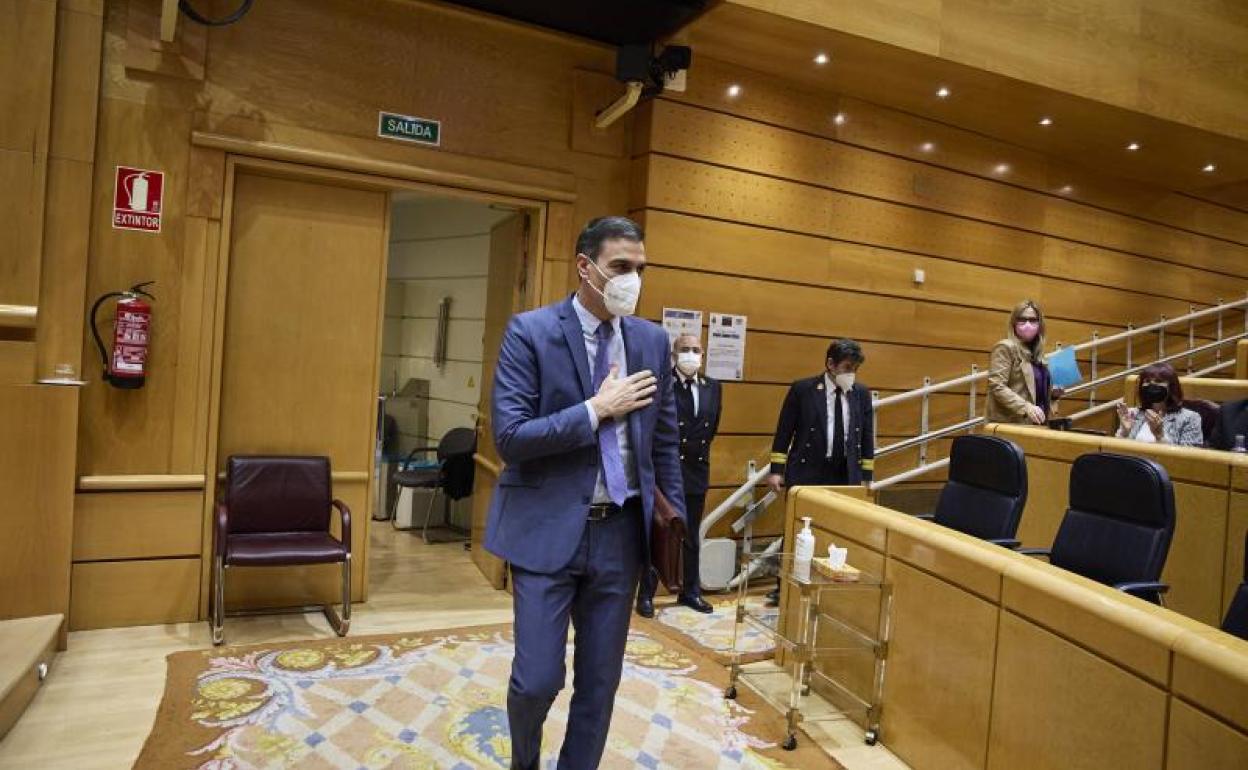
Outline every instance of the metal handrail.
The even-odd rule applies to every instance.
[[[1161,321],[1141,327],[1130,327],[1125,331],[1068,347],[1078,352],[1102,347],[1148,334],[1182,323],[1192,323],[1203,318],[1239,308],[1248,309],[1248,298],[1219,304],[1206,309],[1168,319],[1163,317]],[[975,383],[987,379],[989,374],[986,370],[926,385],[915,389],[875,400],[874,405],[876,409],[911,400],[962,385]],[[1248,330],[1248,312],[1246,313],[1246,330]]]
[[[1153,364],[1189,358],[1213,350],[1221,354],[1221,349],[1242,339],[1248,339],[1248,297],[1240,300],[1223,303],[1173,318],[1162,317],[1158,322],[1139,327],[1128,326],[1127,330],[1104,337],[1094,334],[1092,340],[1067,347],[1077,352],[1093,350],[1091,366],[1093,378],[1066,390],[1067,396],[1086,391],[1093,397],[1097,388],[1126,378]],[[882,457],[919,446],[921,463],[916,467],[871,483],[871,489],[884,488],[948,466],[948,458],[926,463],[926,447],[932,440],[975,428],[987,421],[976,413],[976,384],[988,378],[989,373],[973,366],[970,374],[934,383],[926,379],[922,387],[882,398],[873,392],[873,404],[878,420],[878,409],[917,399],[923,399],[920,434],[877,449],[874,457]],[[960,423],[928,431],[928,396],[963,385],[970,385],[968,418]],[[1131,344],[1137,337],[1159,332],[1159,352],[1164,352],[1164,333],[1167,328],[1184,323],[1189,324],[1187,349],[1168,355],[1161,355],[1147,364],[1132,366],[1133,351]],[[703,519],[700,534],[704,538],[710,527],[749,494],[771,472],[768,464],[749,474],[745,481]],[[1102,377],[1096,377],[1097,353],[1101,348],[1125,341],[1127,345],[1127,368],[1120,372]],[[1217,340],[1198,346],[1194,345],[1195,321],[1216,316],[1218,321]],[[1245,310],[1245,332],[1223,336],[1223,313],[1237,309]],[[1115,408],[1120,398],[1071,414],[1068,418],[1075,421]],[[1234,360],[1217,363],[1188,376],[1203,376],[1233,366]]]
[[[1089,407],[1070,416],[1073,422],[1113,409],[1122,398],[1098,406],[1094,402],[1097,388],[1123,380],[1127,377],[1142,371],[1150,365],[1187,358],[1189,376],[1202,376],[1230,367],[1234,361],[1222,362],[1222,349],[1248,337],[1248,298],[1228,303],[1223,303],[1171,319],[1163,317],[1159,322],[1103,337],[1094,332],[1092,341],[1070,346],[1075,352],[1091,350],[1090,379],[1067,389],[1065,395],[1072,396],[1084,392],[1088,393]],[[971,374],[936,383],[926,379],[922,387],[885,398],[874,398],[878,418],[878,408],[916,399],[922,400],[918,434],[877,450],[876,457],[915,447],[919,448],[918,466],[901,473],[873,482],[872,488],[881,488],[919,476],[945,466],[947,462],[927,463],[927,446],[931,441],[966,430],[971,430],[986,421],[975,413],[976,383],[988,377],[989,372],[980,372],[973,366]],[[959,423],[929,431],[929,395],[964,384],[970,384],[968,419]],[[1125,369],[1110,375],[1098,376],[1098,352],[1102,347],[1127,342]],[[1155,332],[1158,336],[1158,355],[1146,364],[1134,365],[1132,341],[1138,336]],[[1184,323],[1188,324],[1188,343],[1182,351],[1165,355],[1165,329]],[[1211,317],[1217,318],[1216,340],[1200,345],[1195,344],[1195,321]],[[1223,321],[1225,312],[1241,308],[1245,309],[1245,332],[1225,336]],[[1192,370],[1195,357],[1211,351],[1217,354],[1217,363],[1198,372]]]

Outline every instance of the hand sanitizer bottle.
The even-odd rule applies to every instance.
[[[793,565],[793,572],[796,579],[803,581],[810,581],[810,570],[815,548],[815,539],[810,527],[811,517],[802,517],[804,524],[803,528],[796,537],[795,549]]]

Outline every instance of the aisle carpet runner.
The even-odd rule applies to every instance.
[[[134,767],[138,770],[250,770],[254,768],[460,770],[509,767],[510,744],[504,703],[514,646],[509,626],[485,626],[405,634],[221,648],[169,655],[165,693],[153,729]],[[736,702],[721,697],[728,677],[724,667],[674,638],[643,630],[630,633],[623,674],[602,769],[835,770],[841,766],[805,737],[793,753],[778,748],[785,735],[783,718],[744,688]],[[544,737],[543,770],[553,770],[563,735],[571,689],[570,680],[552,708]]]

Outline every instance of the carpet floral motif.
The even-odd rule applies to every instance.
[[[727,661],[733,650],[733,635],[735,620],[736,596],[713,601],[714,612],[709,614],[699,613],[681,605],[658,608],[655,619],[665,627],[678,631],[722,661]],[[771,656],[775,649],[773,638],[751,623],[742,623],[736,649],[742,654],[743,661],[758,660]],[[749,596],[746,601],[750,614],[765,621],[774,627],[779,615],[778,608],[766,606],[764,596]]]
[[[189,766],[202,770],[258,770],[262,768],[460,770],[509,767],[510,751],[505,698],[513,646],[509,631],[378,638],[266,650],[261,649],[210,657],[195,680],[189,719],[214,737],[188,752]],[[752,733],[753,711],[735,701],[724,700],[719,687],[692,676],[698,665],[677,647],[635,630],[628,641],[625,666],[602,768],[715,768],[719,770],[788,770],[788,766],[760,753],[775,746]],[[566,719],[570,688],[564,688],[547,721],[545,766],[553,770]]]

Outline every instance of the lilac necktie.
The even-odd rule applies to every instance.
[[[616,505],[623,505],[627,497],[627,488],[615,420],[609,418],[600,422],[598,432],[601,466],[608,495]],[[593,390],[596,394],[610,371],[609,346],[614,333],[614,328],[610,322],[602,322],[596,331],[597,347],[593,372]]]

